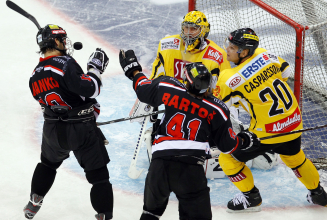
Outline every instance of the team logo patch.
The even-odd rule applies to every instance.
[[[228,130],[231,138],[235,140],[236,136],[236,134],[233,130],[233,129],[229,127]]]
[[[235,74],[229,78],[226,82],[226,85],[230,88],[234,90],[238,87],[244,83],[245,83],[245,80],[237,73]]]
[[[179,50],[180,48],[180,41],[181,43],[180,39],[174,38],[169,38],[161,40],[161,50],[164,51],[162,50],[172,49]]]
[[[222,62],[223,64],[223,56],[221,52],[211,46],[209,46],[207,50],[203,56],[203,59],[207,59],[212,60],[218,63],[219,63],[220,66]]]
[[[263,68],[269,64],[271,63],[271,62],[266,52],[262,52],[264,53],[259,54],[247,64],[238,72],[246,79],[249,79]]]
[[[96,58],[94,58],[93,57],[92,62],[99,66],[102,66],[102,64],[100,60]]]
[[[140,86],[148,84],[151,84],[152,82],[152,80],[145,80],[147,81],[142,81],[140,84]]]
[[[297,108],[291,115],[285,118],[275,122],[268,124],[265,125],[265,128],[267,133],[281,133],[293,131],[295,128],[299,126],[302,120],[300,112],[298,108]]]
[[[81,74],[81,79],[83,80],[87,80],[91,82],[91,78],[87,75],[83,74],[82,76]]]

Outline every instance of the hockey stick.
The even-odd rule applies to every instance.
[[[147,123],[148,123],[149,119],[149,117],[145,117],[143,121],[138,139],[133,156],[128,172],[128,176],[133,179],[137,179],[140,176],[144,169],[138,170],[137,171],[136,165],[137,159],[140,149],[142,142],[143,144],[144,135]]]
[[[285,133],[281,133],[276,135],[269,136],[261,138],[260,139],[260,140],[264,140],[273,138],[283,136],[297,133],[306,131],[313,130],[321,128],[327,127],[327,123],[326,125],[320,125],[315,127],[303,129],[289,132]]]
[[[105,122],[97,122],[98,127],[99,126],[103,125],[110,124],[123,121],[139,118],[153,115],[158,114],[164,113],[165,110],[158,110],[160,111],[156,111],[148,114],[141,114],[137,116],[131,117],[127,117],[113,120]]]
[[[7,6],[18,13],[24,16],[30,20],[36,25],[39,30],[41,29],[40,25],[39,24],[35,18],[31,15],[21,8],[16,4],[13,2],[9,0],[7,0],[6,3]]]

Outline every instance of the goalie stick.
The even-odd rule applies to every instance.
[[[165,112],[165,110],[158,110],[160,111],[156,111],[148,114],[141,114],[137,116],[131,117],[127,117],[113,120],[105,122],[97,122],[98,127],[99,126],[103,125],[110,124],[123,121],[129,120],[137,118],[141,118],[142,117],[154,115],[156,114],[160,114]]]
[[[313,130],[321,128],[327,127],[327,124],[323,125],[321,125],[314,127],[299,130],[283,133],[282,133],[275,135],[265,137],[261,138],[260,139],[260,140],[264,140],[273,138],[283,136],[297,133],[302,132]]]
[[[9,0],[7,0],[6,3],[7,6],[18,13],[24,16],[30,20],[36,25],[39,30],[41,29],[40,25],[39,24],[35,18],[20,7],[16,4],[13,2]]]
[[[140,176],[144,169],[138,170],[136,167],[137,158],[140,150],[141,144],[143,143],[145,130],[146,130],[146,126],[149,120],[149,117],[145,117],[143,121],[138,139],[133,156],[128,172],[128,176],[132,179],[136,179]]]

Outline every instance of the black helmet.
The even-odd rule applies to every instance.
[[[58,50],[65,54],[67,49],[63,50],[60,50],[60,49],[56,47],[55,39],[57,38],[59,41],[67,46],[67,39],[69,42],[69,44],[71,44],[69,40],[67,38],[67,34],[65,30],[57,25],[55,25],[49,24],[39,30],[36,37],[37,44],[39,45],[40,49],[41,50],[47,48],[53,48]]]
[[[237,46],[242,50],[240,52],[245,49],[249,49],[249,53],[248,56],[252,56],[257,48],[259,44],[259,39],[255,32],[252,29],[248,28],[241,28],[230,33],[230,34],[228,37],[228,41]]]
[[[208,89],[210,85],[211,81],[211,74],[208,70],[203,64],[199,62],[194,62],[196,63],[191,63],[187,64],[184,68],[183,75],[183,80],[189,82],[189,86],[188,90],[192,93],[198,95],[196,94],[201,94],[205,93]]]

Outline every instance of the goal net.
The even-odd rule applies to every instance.
[[[239,28],[248,27],[254,29],[260,38],[260,42],[259,46],[271,51],[285,59],[294,71],[294,74],[289,78],[288,82],[294,89],[294,93],[298,100],[302,111],[303,117],[304,128],[314,127],[318,125],[322,125],[327,123],[327,34],[327,2],[322,0],[215,0],[189,0],[189,10],[197,10],[201,11],[206,15],[211,27],[209,38],[221,46],[230,32]],[[302,147],[308,157],[313,161],[318,158],[327,158],[327,129],[324,128],[302,133]]]

